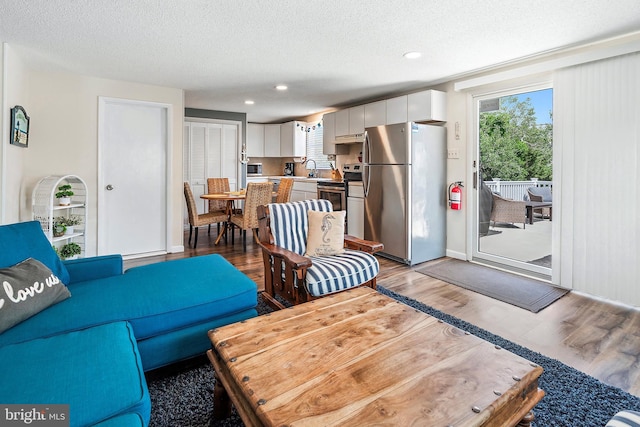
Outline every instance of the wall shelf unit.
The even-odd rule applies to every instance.
[[[39,221],[43,231],[53,246],[59,249],[64,245],[71,242],[78,244],[81,248],[80,257],[84,257],[86,244],[87,197],[87,185],[80,177],[73,175],[58,176],[52,175],[41,179],[34,188],[32,195],[32,207],[33,219]],[[77,217],[80,223],[73,226],[72,232],[68,227],[64,235],[56,235],[54,228],[54,220],[60,217]],[[70,184],[74,194],[69,205],[63,206],[59,205],[55,195],[58,191],[58,187],[65,184]]]

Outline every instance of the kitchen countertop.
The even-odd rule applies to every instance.
[[[292,178],[296,181],[309,182],[330,181],[334,180],[330,178],[312,178],[300,176],[268,176],[265,178],[272,179]]]

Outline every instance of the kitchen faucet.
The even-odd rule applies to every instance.
[[[307,167],[307,171],[309,168],[309,162],[313,162],[314,163],[314,167],[310,173],[309,172],[309,177],[313,177],[313,178],[317,177],[318,172],[317,171],[317,165],[315,160],[313,159],[308,159],[306,163]]]

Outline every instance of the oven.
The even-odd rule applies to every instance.
[[[317,181],[317,195],[318,199],[324,199],[329,200],[332,204],[334,211],[339,211],[346,210],[346,200],[345,183],[342,181]]]

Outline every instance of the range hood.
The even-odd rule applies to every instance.
[[[365,139],[365,133],[357,133],[359,134],[344,135],[335,137],[335,144],[350,144],[363,143]]]

